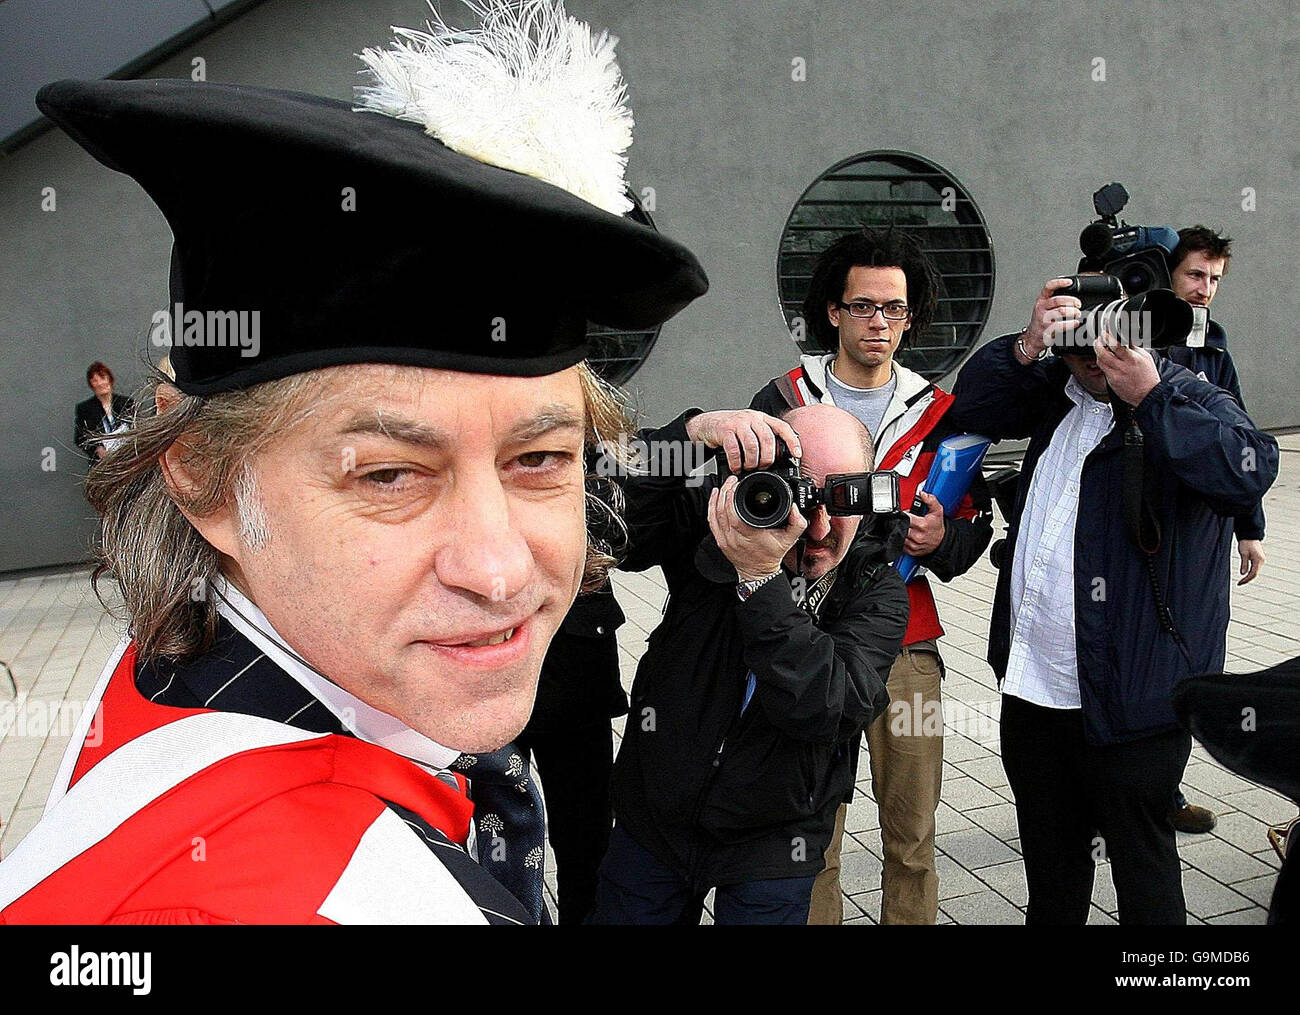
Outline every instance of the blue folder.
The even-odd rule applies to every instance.
[[[966,494],[975,476],[992,441],[978,434],[966,433],[949,437],[940,443],[927,478],[917,489],[918,495],[911,508],[911,513],[923,515],[928,510],[919,497],[919,491],[924,490],[936,498],[943,507],[945,516],[951,516]],[[925,572],[916,557],[906,554],[894,563],[906,583]]]

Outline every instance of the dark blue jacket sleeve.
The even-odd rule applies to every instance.
[[[1276,478],[1279,459],[1277,441],[1258,429],[1230,394],[1168,361],[1161,365],[1161,380],[1134,410],[1134,418],[1143,433],[1149,450],[1187,487],[1201,495],[1217,514],[1235,516],[1252,510]]]
[[[1194,372],[1202,371],[1209,382],[1231,394],[1241,408],[1246,411],[1238,373],[1230,352],[1225,348],[1208,348],[1197,350],[1181,347],[1173,347],[1167,353],[1168,358]],[[1249,511],[1234,518],[1234,532],[1238,540],[1263,540],[1265,533],[1265,516],[1261,501]]]
[[[1238,540],[1263,540],[1265,532],[1265,518],[1262,502],[1256,504],[1251,511],[1237,516],[1234,521],[1234,532]],[[1222,368],[1220,378],[1210,378],[1218,386],[1231,393],[1239,405],[1245,411],[1244,397],[1242,393],[1238,374],[1231,356],[1226,349],[1221,352]]]
[[[1062,399],[1068,369],[1063,362],[1052,358],[1025,366],[1015,358],[1014,345],[1017,335],[1007,335],[993,340],[976,351],[961,370],[953,389],[955,401],[946,414],[947,424],[956,432],[966,431],[980,433],[996,441],[1028,438],[1035,432],[1054,403]]]

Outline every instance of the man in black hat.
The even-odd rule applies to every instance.
[[[545,649],[581,587],[598,587],[611,560],[587,538],[584,455],[621,417],[609,394],[583,365],[586,319],[628,329],[667,319],[707,288],[700,266],[686,249],[623,217],[621,125],[631,127],[610,40],[567,18],[560,4],[542,10],[492,2],[477,34],[401,32],[392,50],[365,54],[377,84],[362,94],[363,110],[323,98],[238,86],[169,81],[58,82],[39,93],[39,107],[103,164],[137,178],[166,216],[175,236],[170,309],[154,322],[168,331],[175,381],[157,391],[158,411],[101,462],[88,494],[105,519],[100,569],[120,585],[131,634],[112,657],[86,711],[103,715],[95,737],[74,736],[42,821],[0,868],[0,922],[543,922],[541,803],[524,759],[509,743],[527,722]],[[471,43],[518,79],[478,84],[572,95],[555,77],[601,83],[589,109],[562,102],[537,136],[487,148],[430,103],[446,86],[449,54]],[[603,159],[563,144],[582,130],[617,140]]]

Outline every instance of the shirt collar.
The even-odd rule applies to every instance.
[[[898,377],[895,366],[891,361],[891,377],[886,383],[875,388],[859,388],[848,384],[833,373],[832,365],[834,361],[834,356],[826,364],[825,376],[828,382],[832,382],[849,391],[864,394],[878,394],[888,391],[892,394],[897,388]]]
[[[223,576],[218,576],[213,583],[218,612],[288,675],[315,697],[349,730],[362,740],[380,746],[432,770],[446,769],[460,756],[460,752],[439,744],[408,726],[399,719],[368,704],[346,691],[313,668],[279,635],[260,609]]]
[[[1095,406],[1105,414],[1110,416],[1113,412],[1112,407],[1109,403],[1099,401],[1080,384],[1072,372],[1065,386],[1065,393],[1077,406],[1086,410]]]

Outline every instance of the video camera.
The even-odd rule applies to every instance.
[[[770,468],[747,471],[741,476],[735,491],[734,503],[737,514],[743,522],[754,528],[783,528],[793,504],[806,517],[810,510],[823,503],[831,516],[859,516],[897,513],[900,509],[898,475],[891,471],[828,475],[820,488],[801,474],[799,460],[783,451]]]
[[[1093,356],[1092,340],[1107,332],[1124,344],[1162,349],[1174,346],[1204,346],[1207,319],[1205,308],[1194,306],[1174,296],[1168,261],[1179,241],[1178,233],[1169,227],[1131,226],[1117,217],[1127,203],[1130,195],[1120,183],[1110,183],[1093,194],[1094,208],[1099,218],[1084,229],[1080,236],[1081,259],[1077,271],[1093,273],[1068,276],[1072,285],[1057,290],[1057,295],[1072,295],[1082,300],[1083,317],[1079,326],[1052,342],[1055,354]]]

